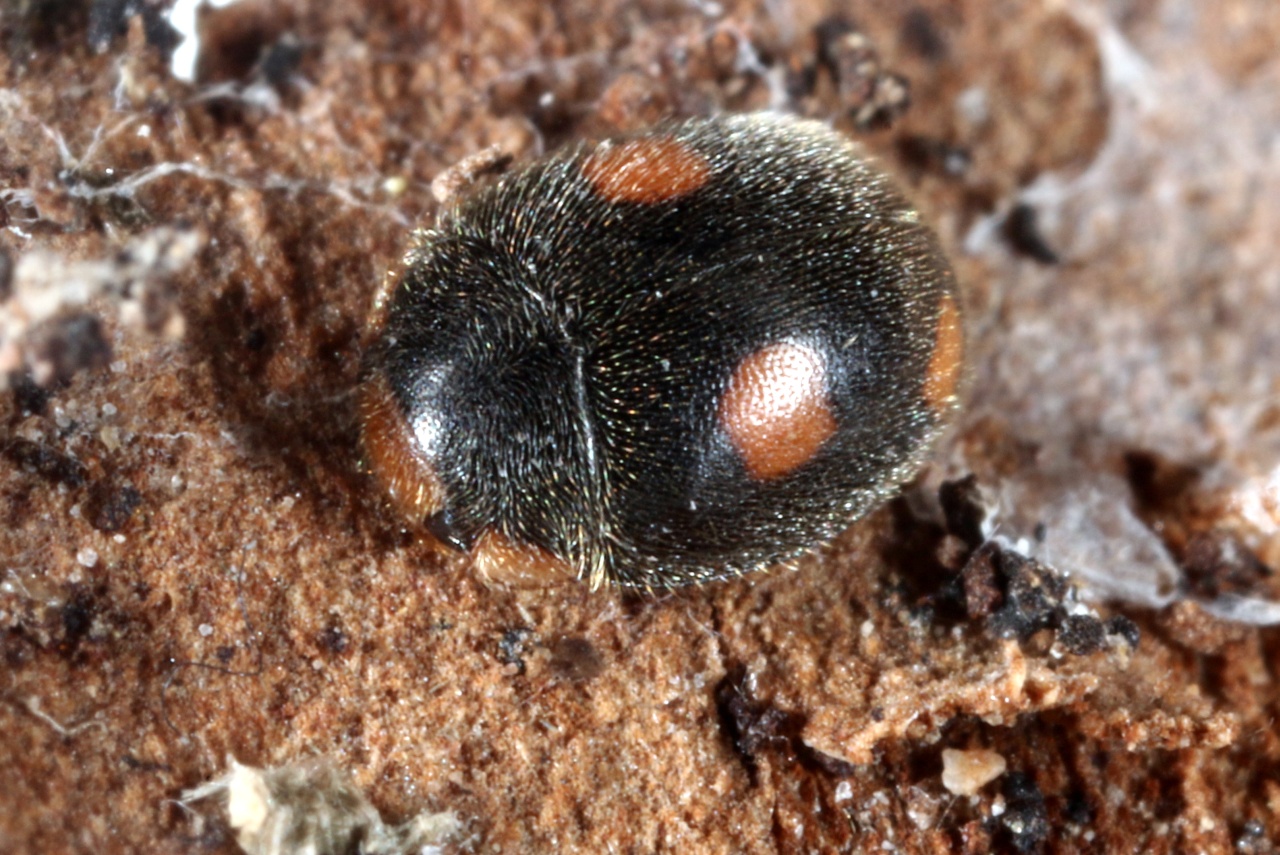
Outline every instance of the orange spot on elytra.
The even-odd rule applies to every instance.
[[[652,137],[632,140],[614,145],[603,144],[587,157],[582,166],[582,173],[592,185],[597,194],[607,201],[656,204],[683,196],[698,189],[707,183],[711,174],[711,166],[705,157],[681,141],[668,137]]]
[[[963,332],[960,315],[954,299],[950,294],[945,294],[940,301],[933,352],[928,363],[922,393],[927,404],[936,412],[942,413],[954,402],[963,364],[964,349]]]
[[[749,355],[737,366],[718,408],[718,419],[751,477],[757,480],[768,480],[786,475],[810,460],[838,427],[828,400],[825,364],[820,354],[809,348],[789,343],[768,345]]]
[[[379,375],[366,383],[360,390],[358,406],[362,428],[362,443],[366,462],[375,476],[387,491],[398,510],[418,524],[443,507],[444,487],[434,469],[423,453],[411,431],[404,413],[390,390],[384,377]]]
[[[576,577],[576,571],[567,561],[536,545],[519,543],[496,531],[490,530],[482,534],[473,551],[474,568],[489,580],[520,586],[542,585]]]

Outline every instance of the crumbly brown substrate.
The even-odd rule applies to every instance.
[[[1280,834],[1280,634],[1217,620],[1190,602],[1088,610],[1074,605],[1050,569],[974,544],[975,525],[953,505],[949,530],[931,505],[939,481],[969,473],[1045,525],[1049,541],[1109,496],[1166,550],[1189,596],[1209,603],[1225,593],[1276,599],[1275,405],[1276,308],[1275,179],[1255,145],[1274,129],[1280,26],[1270,0],[1245,0],[1191,24],[1166,0],[1109,15],[1049,3],[861,3],[856,22],[833,22],[833,4],[243,3],[204,12],[199,84],[172,79],[157,14],[115,22],[111,3],[17,3],[0,22],[0,367],[13,374],[0,394],[0,850],[236,852],[216,804],[175,805],[181,792],[224,774],[228,755],[259,768],[328,757],[393,825],[422,813],[451,811],[464,825],[457,847],[506,852],[1095,851],[1265,851]],[[492,144],[522,159],[566,141],[679,116],[781,103],[855,133],[906,183],[953,256],[973,321],[969,413],[912,501],[889,504],[796,568],[647,599],[571,583],[526,587],[487,582],[407,531],[360,467],[353,386],[384,278],[435,209],[429,184],[445,167]],[[968,797],[943,785],[943,750],[996,752],[1005,771]],[[1105,553],[1123,579],[1140,559],[1122,550]],[[1023,199],[1018,191],[1051,173],[1061,182]],[[1028,218],[1019,201],[1058,215]]]

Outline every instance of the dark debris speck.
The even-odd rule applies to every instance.
[[[982,526],[989,514],[975,476],[971,474],[958,480],[944,482],[939,489],[939,499],[943,512],[948,532],[960,538],[971,548],[976,549],[984,540]]]
[[[908,10],[902,21],[900,38],[904,46],[921,57],[932,62],[939,62],[949,55],[949,46],[946,37],[929,11],[921,7],[917,6]]]
[[[1036,208],[1021,202],[1012,209],[1005,220],[1003,232],[1006,239],[1015,251],[1040,263],[1048,265],[1058,264],[1060,260],[1059,255],[1044,238],[1039,226],[1039,215]]]
[[[987,630],[997,637],[1026,641],[1041,630],[1052,630],[1063,647],[1072,655],[1087,655],[1107,649],[1113,636],[1122,639],[1136,649],[1140,634],[1135,623],[1119,614],[1104,621],[1093,614],[1073,614],[1070,609],[1073,599],[1071,587],[1065,577],[1047,565],[990,541],[973,552],[961,571],[964,605],[970,619],[985,621]]]
[[[278,90],[284,89],[300,66],[304,55],[303,49],[296,37],[286,34],[265,49],[259,61],[257,71],[272,87]]]
[[[1203,473],[1201,467],[1171,459],[1157,452],[1143,449],[1131,449],[1123,455],[1126,476],[1138,507],[1143,513],[1161,515],[1176,511],[1188,497],[1199,489]]]
[[[515,666],[517,673],[523,675],[527,669],[523,658],[525,650],[525,640],[532,634],[532,630],[524,627],[518,627],[505,630],[498,644],[498,651],[497,658],[502,664]]]
[[[124,527],[142,501],[142,495],[132,484],[119,482],[110,477],[96,482],[90,487],[86,503],[87,518],[92,526],[99,531],[110,533],[118,531]]]
[[[85,636],[89,634],[94,618],[94,605],[92,597],[85,591],[78,591],[60,609],[60,620],[63,632],[63,644],[69,650],[74,650]]]
[[[1185,583],[1189,593],[1211,600],[1226,593],[1266,596],[1265,586],[1275,572],[1259,559],[1249,548],[1233,535],[1220,531],[1207,531],[1194,535],[1186,547],[1182,563],[1185,571]]]
[[[136,6],[136,0],[95,0],[90,4],[87,38],[90,45],[94,50],[100,52],[105,51],[113,39],[123,34],[129,18]]]
[[[1102,622],[1097,618],[1086,615],[1068,615],[1062,622],[1057,637],[1070,653],[1077,655],[1085,655],[1101,651],[1107,647],[1106,631]]]
[[[1051,830],[1044,796],[1032,777],[1024,773],[1014,772],[1005,776],[1002,790],[1008,806],[999,819],[1014,850],[1020,853],[1038,853],[1044,850],[1049,841]]]
[[[1134,621],[1123,615],[1114,615],[1105,622],[1106,633],[1110,636],[1117,636],[1124,639],[1130,647],[1136,649],[1140,641],[1141,635],[1140,629]]]
[[[996,555],[996,570],[1003,587],[1003,604],[988,618],[988,626],[998,637],[1025,640],[1038,631],[1060,626],[1064,619],[1063,602],[1068,590],[1068,584],[1061,575],[1048,566],[1010,550],[1002,549]]]
[[[788,752],[790,741],[783,731],[788,721],[787,713],[754,697],[751,678],[744,665],[734,666],[717,686],[715,696],[722,729],[744,766],[753,784],[757,781],[758,769],[757,755],[768,746]]]
[[[758,781],[759,758],[766,753],[777,756],[781,762],[798,764],[807,770],[826,777],[842,778],[856,774],[857,768],[843,759],[822,753],[805,743],[802,737],[805,720],[803,715],[785,710],[755,696],[753,680],[745,666],[738,664],[732,667],[715,689],[715,700],[722,730],[742,763],[753,785]],[[884,716],[882,711],[872,710],[871,717]]]
[[[16,464],[33,471],[38,475],[46,479],[70,488],[82,487],[87,481],[87,469],[80,461],[47,445],[21,438],[9,441],[3,448],[3,455]]]
[[[918,169],[955,178],[963,177],[972,167],[972,155],[969,149],[963,146],[955,145],[933,137],[911,134],[903,137],[898,143],[898,152],[905,161]]]
[[[339,624],[332,623],[319,633],[318,640],[321,647],[331,654],[340,655],[346,652],[350,646],[350,640]]]
[[[1093,823],[1095,816],[1095,811],[1086,793],[1081,790],[1074,790],[1068,794],[1064,806],[1064,819],[1068,822],[1077,826],[1086,827]]]
[[[130,19],[136,15],[141,15],[147,44],[162,51],[166,57],[181,43],[182,36],[168,21],[166,15],[171,4],[162,0],[93,0],[90,6],[87,39],[91,47],[99,53],[106,51],[114,39],[126,33]]]
[[[40,359],[51,363],[53,384],[64,385],[79,371],[104,368],[110,362],[111,348],[105,338],[100,321],[97,317],[87,314],[74,314],[53,319],[43,326],[37,338],[38,343],[36,347]]]
[[[1118,637],[1136,648],[1139,631],[1133,622],[1119,615],[1104,621],[1094,613],[1079,613],[1073,589],[1066,577],[1054,568],[1014,550],[998,539],[984,540],[983,528],[990,507],[974,475],[943,483],[938,495],[947,534],[938,553],[939,561],[952,572],[930,601],[948,613],[946,606],[962,608],[961,618],[984,622],[987,631],[997,637],[1025,642],[1041,630],[1052,630],[1062,648],[1074,655],[1085,655],[1106,650]]]
[[[16,409],[22,416],[43,415],[46,411],[52,392],[36,383],[30,372],[19,372],[12,376],[10,383],[15,399]]]

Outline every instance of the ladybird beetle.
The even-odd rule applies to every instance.
[[[769,113],[687,121],[554,153],[456,201],[434,228],[419,233],[387,302],[384,329],[367,356],[360,396],[365,461],[401,511],[443,544],[470,553],[479,571],[509,578],[566,575],[650,589],[707,581],[785,562],[828,540],[910,478],[956,406],[964,346],[956,285],[934,236],[888,179],[849,141],[819,123]]]

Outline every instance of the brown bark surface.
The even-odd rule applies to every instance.
[[[1280,147],[1280,6],[1269,0],[1216,3],[862,2],[836,27],[837,3],[814,2],[242,2],[202,13],[197,81],[175,80],[158,6],[29,0],[0,11],[0,659],[0,852],[237,852],[216,801],[174,802],[236,760],[262,768],[326,757],[391,821],[451,810],[464,826],[454,850],[492,852],[1271,852],[1280,833],[1280,630],[1224,620],[1280,600]],[[966,288],[971,358],[967,410],[919,484],[792,569],[653,597],[567,584],[533,589],[488,584],[407,532],[359,466],[353,392],[378,293],[411,237],[436,211],[431,179],[489,144],[526,159],[568,141],[679,116],[769,107],[829,119],[880,156],[936,226]],[[1002,544],[978,548],[961,510],[944,525],[938,485],[973,473]],[[943,787],[943,749],[996,751],[1006,771],[969,797]],[[1093,605],[1076,603],[1056,574],[1021,553],[1082,580]],[[855,24],[873,58],[848,53]]]

